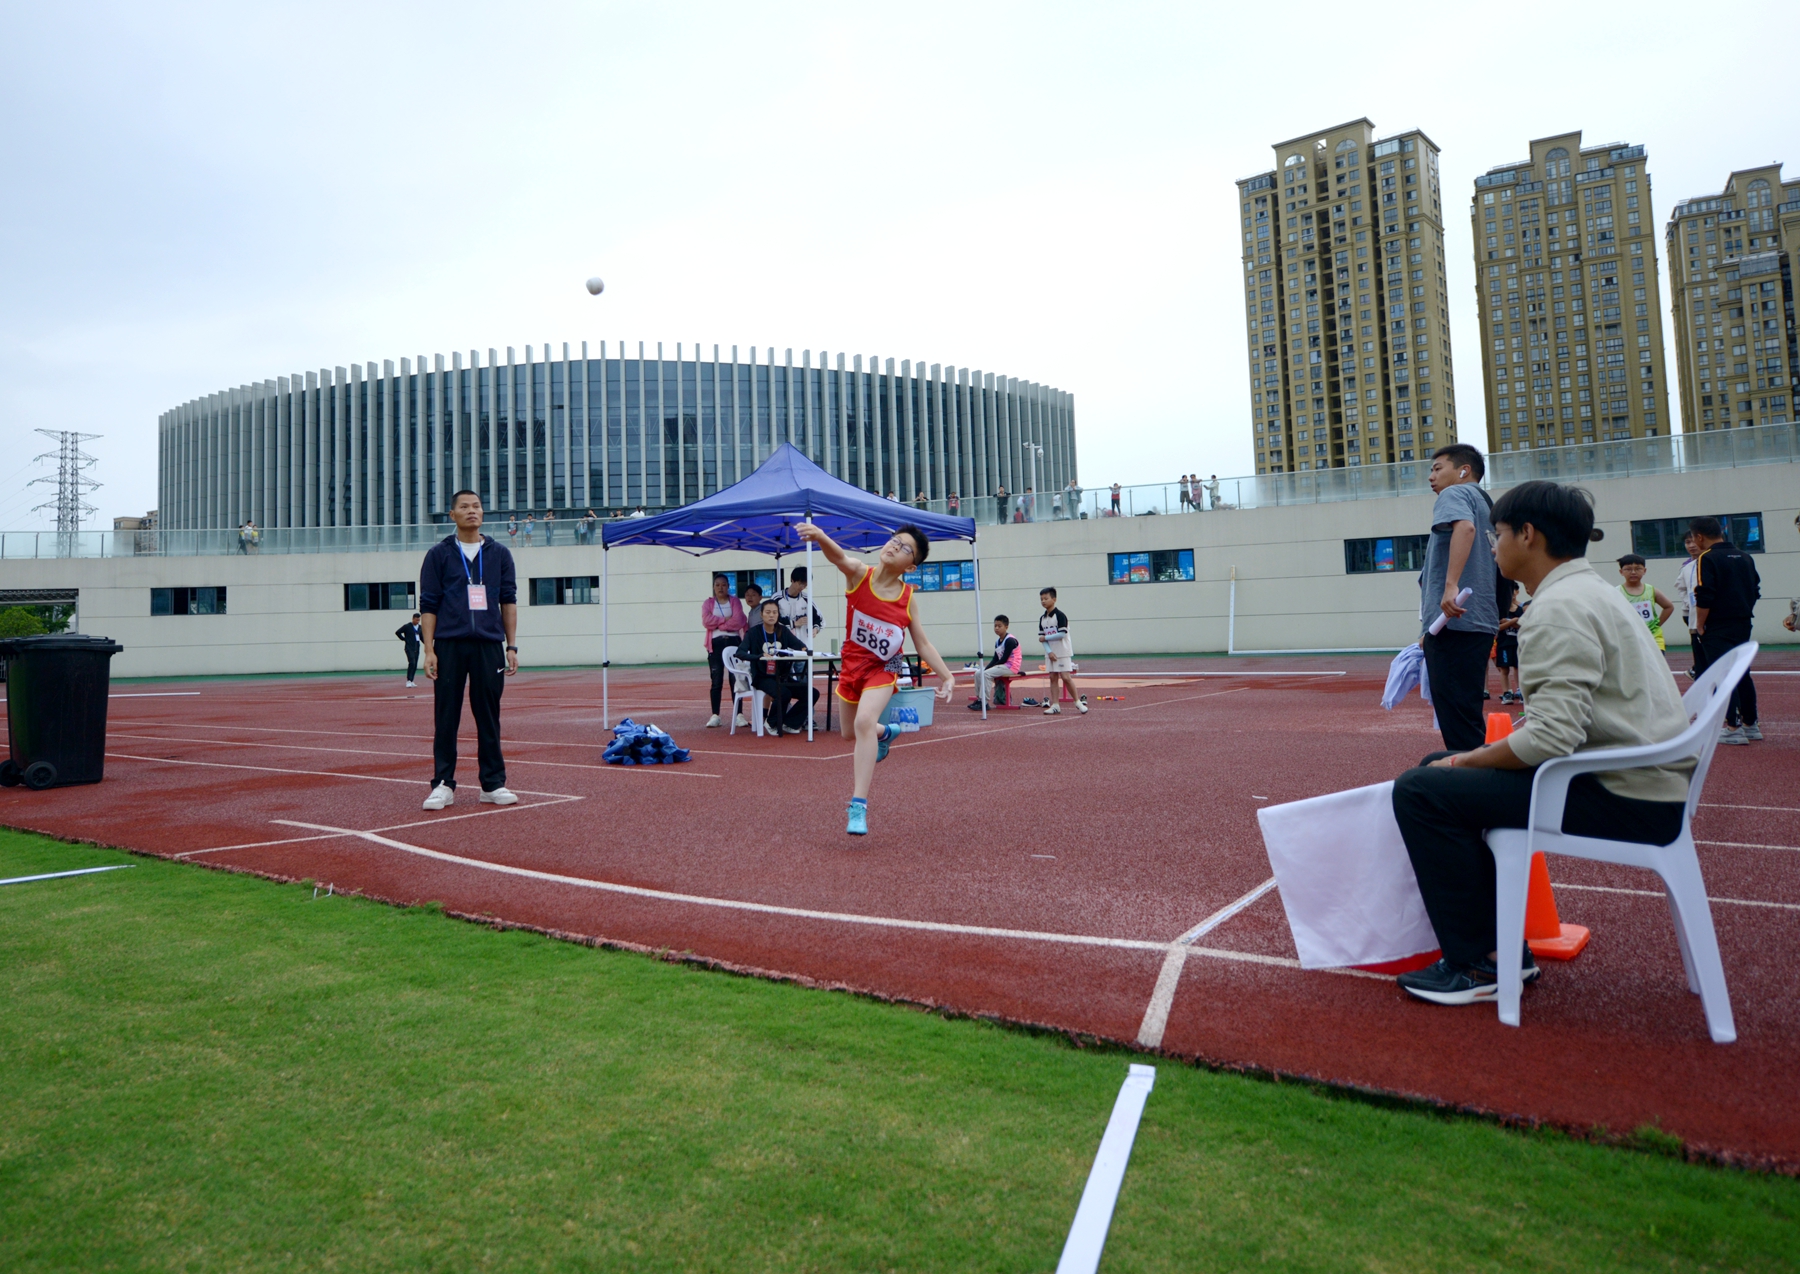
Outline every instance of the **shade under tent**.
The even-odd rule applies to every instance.
[[[610,714],[607,558],[614,547],[651,544],[698,556],[733,550],[767,554],[777,559],[803,551],[807,560],[806,604],[813,606],[812,546],[799,538],[796,527],[810,521],[848,551],[860,553],[880,548],[902,525],[914,524],[933,540],[967,541],[975,562],[976,651],[982,648],[979,572],[975,520],[927,512],[865,491],[830,475],[791,444],[782,443],[751,475],[707,498],[652,517],[617,520],[603,523],[602,622],[603,715],[608,730],[614,725]],[[806,685],[811,686],[814,668],[809,648]],[[814,735],[809,707],[808,738]]]

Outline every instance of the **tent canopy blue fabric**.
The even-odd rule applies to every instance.
[[[795,528],[809,518],[844,548],[857,553],[881,547],[901,524],[915,524],[932,539],[975,541],[975,520],[922,511],[862,490],[830,475],[790,444],[781,444],[753,474],[703,500],[651,517],[604,522],[601,539],[605,548],[642,544],[671,547],[696,556],[727,550],[744,550],[778,557],[805,550]]]

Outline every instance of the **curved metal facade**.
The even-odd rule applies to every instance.
[[[585,342],[577,355],[564,343],[561,358],[489,354],[425,358],[307,373],[215,393],[164,412],[159,422],[159,510],[166,529],[235,527],[247,518],[264,527],[407,525],[432,521],[460,487],[478,490],[489,512],[670,507],[702,498],[746,476],[779,442],[791,442],[831,473],[870,491],[937,500],[1037,488],[1053,492],[1076,477],[1073,396],[1050,387],[963,368],[837,356],[759,355],[699,358],[699,347],[625,357],[624,347],[590,357]]]

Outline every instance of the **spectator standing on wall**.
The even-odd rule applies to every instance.
[[[544,522],[545,543],[547,547],[553,543],[556,519],[553,508],[546,511]]]
[[[524,547],[530,547],[535,526],[535,519],[533,513],[527,512],[523,525]]]
[[[1704,517],[1693,519],[1689,526],[1701,550],[1696,560],[1695,583],[1692,598],[1692,633],[1696,648],[1696,669],[1700,674],[1727,653],[1750,640],[1755,602],[1760,599],[1760,579],[1752,559],[1725,538],[1718,518]],[[1721,744],[1741,745],[1764,738],[1758,724],[1757,696],[1753,680],[1747,671],[1733,692],[1720,739]]]
[[[516,517],[509,517],[507,524],[507,533],[509,537],[509,544],[515,542],[519,529],[519,524]]]
[[[1218,477],[1214,473],[1204,485],[1210,509],[1217,510],[1221,507],[1219,490],[1220,486]],[[1199,503],[1197,496],[1195,503]]]
[[[1478,484],[1486,469],[1481,454],[1471,445],[1454,442],[1435,451],[1428,480],[1436,495],[1425,567],[1421,580],[1421,641],[1438,722],[1445,747],[1458,752],[1485,745],[1484,704],[1488,656],[1498,630],[1497,575],[1493,556],[1490,502]],[[1448,622],[1435,634],[1428,629],[1441,614]],[[1456,601],[1462,589],[1472,590],[1464,602]]]
[[[1080,504],[1083,492],[1081,487],[1071,478],[1066,487],[1064,493],[1068,508],[1068,518],[1077,520],[1080,516]]]
[[[915,508],[922,511],[927,509],[929,502],[923,490],[918,490],[913,501]]]
[[[500,738],[499,709],[505,678],[518,670],[516,573],[511,551],[480,533],[483,513],[479,495],[466,489],[454,494],[450,507],[457,534],[440,541],[424,556],[419,589],[425,674],[434,681],[434,784],[423,808],[438,811],[454,803],[457,745],[465,688],[477,730],[481,802],[511,806],[518,798],[505,787],[506,776]]]
[[[1110,508],[1113,515],[1117,516],[1120,511],[1121,486],[1116,482],[1111,485],[1110,492]]]
[[[948,496],[947,505],[947,510],[950,516],[958,516],[960,506],[958,493],[955,491],[951,491]]]
[[[580,523],[580,528],[584,543],[591,544],[593,540],[594,530],[598,519],[593,509],[589,508]]]
[[[1193,503],[1192,492],[1189,475],[1182,474],[1179,481],[1179,502],[1183,512],[1187,511]]]
[[[1029,523],[1035,521],[1035,497],[1034,488],[1028,484],[1022,497],[1022,509],[1025,522]]]

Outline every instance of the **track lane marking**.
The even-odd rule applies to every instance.
[[[1800,852],[1800,846],[1792,846],[1708,840],[1696,840],[1694,844],[1717,847],[1730,847]]]
[[[1175,940],[1167,952],[1137,1034],[1137,1042],[1148,1049],[1161,1046],[1174,996],[1192,943],[1242,912],[1276,887],[1276,879],[1272,877],[1215,912]]]
[[[497,806],[462,814],[437,817],[384,826],[373,830],[380,832],[435,825],[447,822],[543,808],[585,799],[578,796],[564,796],[506,806]],[[325,833],[318,835],[237,844],[183,852],[171,856],[175,859],[184,859],[200,855],[239,850],[254,849],[342,838],[336,833]]]
[[[284,768],[189,760],[107,752],[108,758],[137,760],[155,763],[285,774],[312,777],[328,777],[392,783],[416,786],[426,785],[421,780],[362,774],[326,771],[309,771]],[[570,800],[585,799],[585,796],[515,789],[515,794],[559,798]]]
[[[1003,928],[836,912],[690,894],[570,876],[461,856],[398,841],[374,832],[277,818],[274,824],[358,838],[387,848],[464,867],[591,890],[662,901],[802,919],[881,928],[1139,951],[1167,952],[1175,945],[1170,942]],[[1234,963],[1243,963],[1300,970],[1298,959],[1207,947],[1185,946],[1188,955]],[[1321,972],[1390,981],[1386,976],[1356,969],[1334,969]]]
[[[1573,884],[1559,881],[1555,887],[1561,889],[1661,898],[1667,896],[1661,891],[1632,889],[1626,888]],[[1709,896],[1707,902],[1722,905],[1734,905],[1800,911],[1800,903],[1793,903],[1714,897]]]
[[[390,749],[379,750],[336,747],[316,747],[302,744],[268,743],[239,740],[184,738],[180,736],[149,735],[126,732],[113,732],[116,737],[153,741],[185,742],[197,745],[240,748],[246,747],[342,754],[381,756],[396,760],[432,760],[430,753],[397,753]],[[672,773],[686,777],[720,779],[722,775],[657,766],[641,766],[627,767],[614,765],[534,760],[515,757],[507,761],[507,765],[530,765],[600,771],[609,771],[641,768],[650,770],[667,769]],[[569,745],[574,746],[599,746],[595,745]]]

